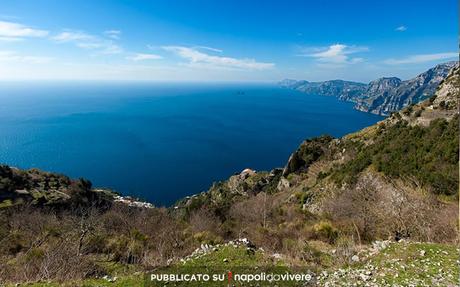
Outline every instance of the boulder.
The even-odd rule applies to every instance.
[[[279,183],[278,181],[277,189],[280,191],[282,191],[290,187],[290,183],[289,182],[286,178],[282,177],[281,176]]]

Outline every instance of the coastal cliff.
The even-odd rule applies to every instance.
[[[436,66],[417,76],[415,78],[403,81],[397,77],[382,78],[372,81],[368,84],[338,80],[319,82],[314,82],[290,80],[283,80],[278,84],[283,87],[303,92],[307,94],[313,94],[325,96],[335,96],[341,100],[349,101],[355,103],[355,109],[362,111],[386,116],[409,105],[418,103],[433,96],[438,86],[447,76],[454,67],[458,67],[458,62],[447,62]]]

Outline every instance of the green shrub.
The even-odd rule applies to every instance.
[[[325,239],[330,243],[334,243],[337,238],[339,234],[338,230],[333,226],[331,222],[327,221],[322,221],[316,224],[315,224],[313,228],[317,236],[321,239]]]
[[[295,196],[299,204],[302,205],[309,202],[311,199],[313,195],[312,192],[305,188],[305,190],[303,191],[299,191],[295,193]]]
[[[439,105],[441,109],[445,109],[447,106],[445,101],[441,101],[439,104]]]
[[[45,254],[44,250],[40,248],[33,248],[29,250],[26,255],[26,261],[30,261],[41,260],[44,258]]]
[[[302,143],[296,152],[293,153],[288,164],[287,169],[287,173],[290,173],[305,170],[313,163],[319,159],[324,153],[324,149],[333,138],[327,135],[309,139]]]
[[[327,177],[329,174],[330,173],[326,172],[320,171],[317,176],[317,179],[318,181],[323,179]]]
[[[209,231],[202,231],[204,232],[199,232],[194,234],[193,237],[194,240],[201,244],[209,244],[213,245],[218,244],[223,242],[223,238]]]

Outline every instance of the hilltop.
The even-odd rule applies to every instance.
[[[115,195],[109,191],[105,190],[92,189],[92,185],[90,181],[82,178],[75,180],[61,174],[46,172],[36,169],[22,170],[4,165],[0,165],[0,207],[8,207],[18,205],[31,205],[44,208],[44,207],[57,209],[64,208],[68,209],[82,207],[95,206],[99,208],[103,208],[110,205]]]

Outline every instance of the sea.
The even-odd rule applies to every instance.
[[[24,169],[35,168],[65,174],[73,178],[88,178],[94,187],[109,188],[122,194],[136,197],[153,203],[158,206],[170,206],[180,198],[207,190],[213,182],[223,180],[244,169],[267,170],[284,166],[289,156],[305,139],[326,134],[339,137],[373,124],[384,118],[379,116],[354,110],[352,103],[340,101],[334,97],[311,95],[279,87],[274,84],[214,83],[150,83],[128,82],[2,82],[0,86],[0,163]]]

